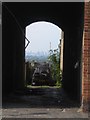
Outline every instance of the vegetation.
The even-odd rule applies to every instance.
[[[56,50],[52,50],[48,51],[50,52],[49,58],[48,56],[48,59],[51,64],[51,73],[52,79],[56,81],[56,86],[61,86],[62,73],[60,69],[60,51],[59,53],[58,49],[54,49]]]
[[[27,85],[27,88],[60,88],[60,86],[47,86],[49,85],[37,86]]]

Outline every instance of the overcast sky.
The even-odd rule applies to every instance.
[[[45,52],[48,52],[50,49],[50,41],[51,43],[51,49],[57,49],[58,47],[59,41],[61,37],[61,29],[57,26],[51,23],[42,21],[43,22],[37,22],[33,23],[26,27],[26,36],[30,41],[30,43],[26,49],[26,53],[32,52],[31,51],[36,53],[37,52],[43,52],[41,51]],[[27,45],[27,42],[26,43]]]

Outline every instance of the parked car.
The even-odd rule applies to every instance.
[[[51,82],[51,78],[49,66],[48,67],[45,63],[45,65],[40,65],[37,67],[36,68],[33,74],[32,81],[32,85],[38,85],[36,86],[41,85],[51,85],[49,84],[54,82]]]

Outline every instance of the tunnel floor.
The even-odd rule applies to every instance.
[[[48,88],[28,88],[23,91],[15,91],[14,93],[8,94],[8,95],[4,97],[3,102],[3,108],[6,104],[7,106],[7,103],[13,103],[14,106],[14,103],[23,104],[23,105],[27,105],[27,107],[49,107],[53,108],[51,107],[58,108],[56,107],[61,108],[66,108],[75,107],[79,107],[79,104],[75,101],[70,99],[63,89],[61,88],[57,88],[52,87]],[[7,107],[9,107],[8,105]],[[14,107],[13,105],[12,107]]]
[[[66,95],[65,91],[61,88],[56,88],[50,87],[52,88],[35,88],[27,89],[23,92],[24,91],[17,91],[16,93],[12,94],[10,94],[4,97],[2,107],[2,117],[5,118],[15,118],[19,117],[24,118],[26,117],[31,118],[55,118],[68,117],[87,118],[88,116],[88,115],[82,112],[79,107],[79,104],[75,101],[70,100],[68,96]]]

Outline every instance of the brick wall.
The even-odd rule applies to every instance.
[[[84,15],[84,29],[83,44],[83,56],[82,71],[83,69],[82,78],[83,76],[82,83],[82,100],[83,104],[82,102],[83,110],[84,111],[88,111],[90,108],[89,109],[90,99],[90,2],[85,2]]]

